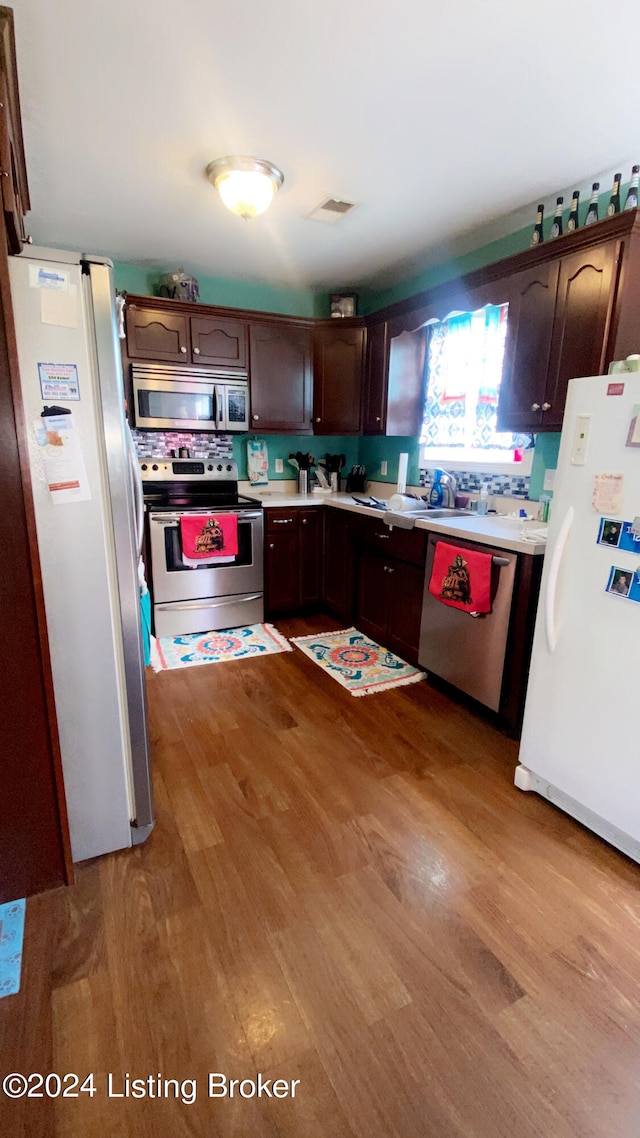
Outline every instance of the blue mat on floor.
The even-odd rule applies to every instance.
[[[20,987],[22,953],[26,900],[23,899],[0,905],[0,998],[17,993]]]

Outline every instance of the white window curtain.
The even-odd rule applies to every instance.
[[[500,306],[489,305],[477,311],[455,314],[429,325],[426,361],[426,398],[421,443],[427,449],[449,447],[479,450],[509,450],[526,445],[526,437],[496,432],[497,409],[506,335],[508,308],[507,304]]]

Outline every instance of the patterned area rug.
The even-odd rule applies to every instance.
[[[156,672],[164,670],[254,657],[292,650],[287,640],[270,624],[258,624],[253,626],[182,636],[174,638],[152,638],[151,663]]]
[[[425,678],[425,673],[405,662],[395,655],[364,636],[355,627],[326,634],[291,638],[291,642],[295,644],[309,657],[355,696],[362,696],[421,681]]]

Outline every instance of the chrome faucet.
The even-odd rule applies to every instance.
[[[444,470],[440,470],[440,484],[442,488],[443,499],[442,504],[448,508],[455,508],[455,501],[457,484],[454,475]]]

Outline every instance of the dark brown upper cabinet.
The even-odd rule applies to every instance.
[[[190,317],[191,348],[192,362],[209,366],[246,372],[248,367],[248,325],[240,320],[206,317]]]
[[[512,281],[509,302],[505,356],[501,386],[498,418],[501,427],[516,433],[540,428],[543,416],[542,405],[546,400],[546,393],[559,271],[559,262],[548,262],[520,274]]]
[[[312,433],[312,369],[311,328],[293,325],[264,323],[251,325],[250,336],[252,424],[256,430],[285,433]]]
[[[384,435],[386,431],[386,406],[389,354],[388,322],[383,322],[369,326],[367,338],[366,376],[363,411],[363,434],[368,435]]]
[[[366,332],[361,323],[355,326],[353,321],[334,320],[324,322],[315,328],[313,343],[313,431],[319,435],[340,435],[359,434],[361,429]]]
[[[127,349],[130,359],[144,359],[181,364],[191,364],[188,316],[174,309],[148,308],[133,304],[126,307],[126,319]]]
[[[498,415],[499,429],[515,431],[556,430],[561,429],[569,379],[605,372],[608,339],[617,289],[621,247],[620,241],[610,241],[600,245],[581,250],[521,273],[513,282],[508,321],[507,341]]]

